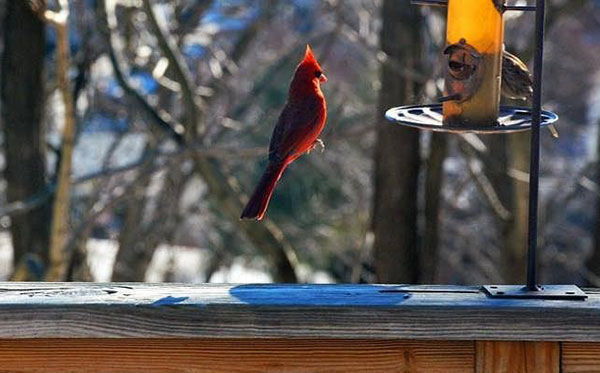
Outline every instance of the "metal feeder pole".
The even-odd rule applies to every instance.
[[[529,196],[528,239],[527,280],[527,291],[536,291],[540,290],[537,284],[537,246],[538,224],[539,182],[540,140],[542,84],[544,41],[545,11],[545,0],[536,0],[536,34],[534,65],[534,87],[532,107],[531,155],[530,164]]]

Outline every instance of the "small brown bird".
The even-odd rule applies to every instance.
[[[522,100],[528,102],[532,99],[533,93],[533,79],[525,63],[516,56],[504,50],[502,64],[502,77],[501,92],[504,97],[516,100]],[[548,127],[554,138],[558,138],[559,136],[558,132],[554,125],[550,124]]]

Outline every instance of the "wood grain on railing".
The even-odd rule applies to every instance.
[[[588,291],[588,301],[576,301],[491,299],[475,287],[431,286],[339,285],[217,285],[137,284],[5,283],[0,286],[0,338],[104,338],[108,337],[171,338],[351,338],[471,340],[576,341],[600,341],[600,294]]]

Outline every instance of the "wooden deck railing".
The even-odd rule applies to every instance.
[[[163,372],[310,371],[359,372],[366,371],[401,372],[600,372],[600,305],[600,292],[589,288],[587,301],[490,299],[476,287],[351,285],[235,285],[17,283],[0,283],[0,371],[5,372],[102,372]]]

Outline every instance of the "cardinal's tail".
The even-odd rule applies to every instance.
[[[242,213],[240,219],[252,219],[261,220],[264,216],[275,187],[287,165],[285,162],[280,163],[270,162],[269,163],[258,184]]]

